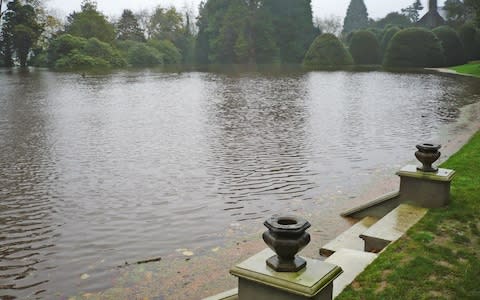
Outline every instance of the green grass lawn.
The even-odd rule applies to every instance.
[[[444,163],[441,167],[457,170],[457,175],[452,184],[452,202],[449,207],[440,209],[433,209],[418,223],[408,231],[406,235],[389,247],[336,299],[340,300],[351,299],[464,299],[480,299],[480,140],[480,131],[457,153]]]
[[[452,67],[449,69],[451,69],[459,73],[466,74],[468,74],[480,77],[480,61],[473,61],[469,63],[464,65]]]

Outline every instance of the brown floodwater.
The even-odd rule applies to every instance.
[[[350,72],[306,72],[299,70],[250,71],[220,70],[213,72],[143,70],[81,75],[32,69],[28,71],[0,71],[0,299],[58,299],[79,293],[80,283],[82,291],[98,291],[112,286],[111,273],[120,265],[171,254],[178,249],[201,249],[222,244],[226,229],[243,224],[257,223],[276,213],[310,208],[328,222],[328,208],[332,204],[325,195],[342,193],[345,198],[353,197],[379,170],[390,169],[412,159],[413,145],[419,142],[439,140],[440,128],[458,119],[460,107],[480,101],[480,86],[477,79],[424,73]]]

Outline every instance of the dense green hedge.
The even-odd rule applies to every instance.
[[[353,33],[350,43],[349,49],[352,56],[356,64],[371,65],[380,63],[380,47],[377,39],[375,35],[371,32],[367,30],[361,30]]]
[[[305,67],[312,68],[326,68],[339,67],[353,64],[353,60],[350,54],[344,46],[338,39],[335,35],[331,34],[322,34],[314,40],[305,56],[303,63]]]
[[[109,44],[101,41],[96,38],[90,38],[84,46],[83,45],[82,52],[85,54],[92,57],[100,58],[106,61],[113,67],[125,67],[127,64],[126,60],[123,58],[119,51],[115,49]]]
[[[104,69],[112,67],[107,61],[101,58],[93,57],[84,54],[77,50],[73,50],[72,52],[56,61],[54,66],[56,69],[60,69],[64,70],[69,69],[90,69],[97,68]]]
[[[439,67],[445,65],[445,58],[440,40],[431,31],[421,28],[407,28],[396,33],[391,40],[387,49],[384,60],[384,65],[387,67]]]
[[[382,52],[382,56],[385,53],[391,40],[395,34],[401,30],[399,27],[395,26],[391,26],[391,27],[386,28],[382,37],[381,41],[380,46]]]
[[[480,59],[480,30],[476,28],[473,24],[469,23],[462,26],[459,30],[459,34],[460,38],[464,45],[465,51],[466,56],[467,60],[476,60]]]
[[[459,36],[456,31],[451,28],[447,26],[442,26],[434,29],[433,32],[437,37],[441,41],[447,66],[452,66],[461,65],[466,63],[466,59],[465,50],[462,42]]]
[[[163,55],[158,50],[143,43],[137,43],[128,49],[127,54],[127,59],[130,65],[135,66],[155,66],[163,64]]]
[[[163,60],[165,64],[178,64],[182,62],[182,56],[180,52],[176,46],[171,42],[167,40],[150,40],[147,45],[154,48],[158,51],[162,54],[163,54]]]

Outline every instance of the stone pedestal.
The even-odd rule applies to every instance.
[[[266,265],[266,260],[276,254],[272,250],[266,249],[234,267],[229,273],[239,278],[238,295],[238,300],[269,300],[273,299],[278,300],[304,300],[308,299],[321,300],[332,300],[333,280],[343,272],[341,268],[337,266],[317,260],[304,258],[307,262],[307,267],[297,272],[276,272]]]
[[[400,178],[400,203],[413,203],[419,206],[427,208],[433,208],[444,207],[450,203],[450,186],[455,174],[455,170],[444,169],[440,169],[436,172],[424,172],[417,170],[417,166],[413,165],[408,165],[400,170],[397,174]]]

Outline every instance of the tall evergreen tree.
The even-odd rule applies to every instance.
[[[4,65],[8,67],[13,66],[13,62],[14,54],[16,54],[21,66],[26,66],[29,53],[37,41],[42,31],[42,26],[37,19],[37,15],[33,6],[29,4],[22,4],[22,2],[18,0],[12,0],[7,5],[7,10],[4,12],[1,36],[1,46],[0,46],[4,61]]]
[[[136,17],[131,10],[125,9],[122,14],[118,22],[116,23],[117,39],[122,40],[130,40],[142,42],[145,41],[144,31],[140,28],[139,23]]]
[[[361,29],[368,27],[369,23],[368,14],[367,9],[363,0],[351,0],[351,1],[347,10],[346,16],[344,20],[343,33],[346,34],[356,30]]]
[[[111,43],[115,38],[115,33],[114,26],[107,20],[105,16],[98,11],[96,2],[91,0],[83,0],[81,7],[81,12],[74,12],[67,17],[66,33],[76,36],[87,38],[95,37],[101,41]]]

